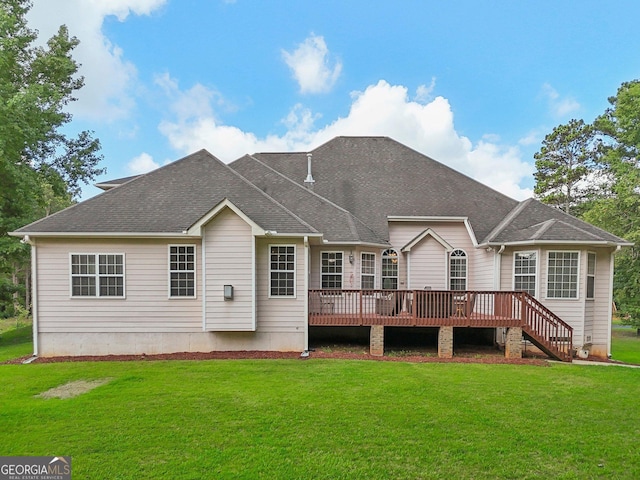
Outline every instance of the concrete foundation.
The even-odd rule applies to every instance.
[[[86,356],[141,354],[153,354],[187,352],[238,351],[304,351],[304,333],[238,332],[172,332],[150,333],[133,332],[121,333],[75,333],[40,333],[38,338],[39,342],[39,356],[45,357],[64,356]]]

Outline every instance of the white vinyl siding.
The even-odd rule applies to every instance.
[[[254,331],[256,327],[255,298],[255,260],[254,239],[251,227],[231,209],[225,208],[206,225],[203,231],[205,275],[205,331]],[[224,300],[224,285],[232,285],[234,289],[234,300]]]
[[[361,288],[370,290],[375,289],[376,258],[376,254],[370,253],[362,252],[361,257],[361,262],[360,266],[361,270]]]
[[[579,252],[575,251],[548,251],[547,276],[547,297],[558,299],[578,299]]]
[[[77,254],[70,254],[70,266],[71,278],[70,285],[71,297],[106,297],[125,298],[124,278],[125,274],[124,261],[124,254],[99,254],[87,253]]]
[[[49,239],[39,238],[37,242],[37,263],[38,325],[40,332],[48,333],[99,332],[197,332],[202,330],[202,303],[194,299],[185,299],[179,302],[173,301],[167,297],[168,242],[164,240],[107,239],[103,240]],[[126,261],[124,282],[126,297],[97,297],[85,302],[69,297],[71,272],[70,254],[95,254],[122,255]],[[197,263],[196,270],[201,269]]]

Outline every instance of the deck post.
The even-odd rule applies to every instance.
[[[507,332],[505,343],[505,358],[522,358],[522,327],[510,327]]]
[[[438,341],[438,358],[453,358],[453,326],[442,326],[439,328]]]
[[[370,328],[370,354],[373,356],[383,356],[384,352],[384,325],[372,325]]]

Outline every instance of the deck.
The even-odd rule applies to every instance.
[[[308,321],[310,326],[365,326],[444,327],[502,328],[521,327],[524,335],[547,353],[562,360],[570,360],[572,352],[572,328],[532,297],[524,292],[496,291],[443,291],[421,290],[309,290],[309,314]]]

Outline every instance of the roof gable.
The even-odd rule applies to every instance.
[[[421,243],[424,239],[428,237],[432,238],[440,244],[447,252],[451,252],[454,248],[439,235],[434,231],[430,228],[428,228],[422,232],[401,248],[401,252],[410,252],[412,248]]]
[[[226,198],[257,225],[264,230],[301,234],[318,232],[205,150],[202,150],[123,184],[99,195],[20,229],[13,234],[137,234],[183,234]]]

